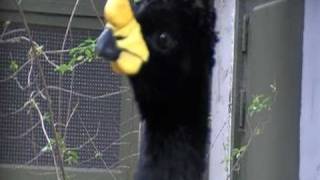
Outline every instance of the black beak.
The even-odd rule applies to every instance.
[[[96,46],[95,50],[97,55],[107,60],[113,60],[111,61],[117,60],[121,51],[120,50],[116,45],[116,40],[111,29],[106,27],[100,35],[97,40]]]

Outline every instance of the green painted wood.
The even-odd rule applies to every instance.
[[[121,129],[120,127],[121,135],[121,140],[120,151],[120,155],[121,159],[120,161],[120,165],[125,167],[124,177],[129,180],[133,179],[138,159],[139,150],[138,145],[140,133],[140,117],[133,93],[127,78],[123,76],[122,83],[122,87],[130,89],[130,90],[122,95],[121,106]]]
[[[70,15],[74,6],[76,2],[76,0],[23,0],[21,4],[25,12],[41,13],[46,14],[66,15]],[[91,0],[81,0],[83,1],[79,1],[78,7],[76,12],[75,13],[76,16],[88,16],[95,17],[96,13],[90,1]],[[14,2],[13,0],[1,0],[0,3],[0,12],[1,10],[10,11],[17,11],[17,7]],[[106,0],[93,0],[94,3],[98,11],[98,14],[102,14],[104,6]]]
[[[56,15],[44,14],[26,13],[26,18],[29,24],[33,24],[51,26],[63,27],[67,27],[69,19],[69,17],[67,16],[60,16]],[[98,30],[103,29],[104,25],[97,18],[93,17],[81,17],[77,16],[79,17],[74,17],[71,26],[73,28],[92,29],[96,29]],[[0,11],[0,21],[2,21],[23,22],[19,13],[14,11]]]
[[[243,101],[243,106],[236,104],[236,108],[245,107],[234,112],[234,147],[240,147],[248,144],[248,148],[243,157],[241,157],[240,164],[235,170],[232,179],[237,180],[299,180],[299,130],[301,79],[302,55],[303,6],[303,1],[299,0],[279,0],[275,1],[267,0],[244,0],[239,2],[240,12],[239,16],[240,23],[238,27],[241,28],[244,22],[242,17],[247,16],[248,20],[247,32],[238,31],[243,35],[238,35],[237,74],[238,81],[236,86],[235,101],[240,101],[240,92],[246,92]],[[252,117],[248,115],[247,107],[254,97],[261,94],[275,98],[271,110],[259,113]],[[239,127],[241,117],[238,116],[242,110],[246,112],[243,120],[244,128]],[[272,93],[271,84],[275,85],[278,88],[276,94]],[[254,130],[258,124],[260,127],[258,136]],[[243,49],[243,44],[247,47]]]
[[[21,5],[25,13],[27,20],[30,24],[66,27],[71,16],[72,10],[75,4],[76,0],[23,0]],[[77,9],[75,13],[74,19],[72,22],[72,27],[75,28],[97,29],[101,29],[104,27],[103,18],[103,10],[106,0],[93,0],[95,7],[95,9],[89,0],[80,1]],[[5,21],[22,22],[22,19],[13,0],[0,0],[0,21]],[[100,18],[100,22],[98,18]]]
[[[4,165],[0,165],[0,179],[3,180],[57,180],[57,178],[55,174],[55,170],[51,167],[42,167],[24,166]],[[114,176],[117,180],[127,180],[124,173],[120,171],[112,170],[102,170],[90,169],[78,168],[80,169],[72,168],[66,168],[67,175],[69,178],[69,180],[114,180]]]

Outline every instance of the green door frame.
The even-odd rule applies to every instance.
[[[302,39],[303,21],[304,1],[298,0],[239,0],[237,3],[237,13],[234,74],[232,125],[232,151],[231,180],[261,180],[268,179],[277,180],[283,179],[298,180],[299,166],[299,132],[301,77],[302,55]],[[258,112],[251,116],[248,114],[253,111],[248,109],[257,95],[263,95],[260,99],[260,104],[263,99],[272,98],[271,103],[262,112]],[[254,129],[256,134],[253,139],[249,134],[250,125],[257,126],[257,122],[261,119],[273,119],[263,128]],[[275,89],[276,95],[271,91],[270,85]]]

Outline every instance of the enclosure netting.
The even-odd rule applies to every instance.
[[[55,117],[61,120],[56,124],[63,130],[66,122],[74,110],[74,113],[70,121],[68,128],[62,134],[66,133],[66,142],[67,148],[75,148],[79,156],[78,163],[75,164],[76,167],[93,168],[103,168],[116,166],[119,159],[119,146],[117,142],[120,137],[120,124],[121,92],[121,81],[120,77],[112,72],[106,63],[100,60],[96,60],[91,63],[79,66],[71,73],[63,75],[59,85],[59,74],[55,71],[53,66],[48,63],[41,57],[41,63],[44,69],[45,78],[49,87],[49,92],[52,99],[52,104]],[[30,96],[34,97],[44,115],[48,115],[48,102],[45,97],[38,92],[44,88],[40,78],[39,69],[37,69],[36,62],[28,62],[16,76],[7,80],[14,72],[9,68],[13,61],[21,67],[28,61],[28,52],[31,46],[26,42],[21,43],[0,44],[0,146],[0,164],[21,164],[40,166],[53,166],[52,153],[42,150],[47,144],[44,134],[41,128],[40,120],[36,110],[31,105],[24,109],[24,104],[30,100]],[[65,33],[65,28],[31,25],[32,36],[34,41],[43,46],[44,51],[61,49]],[[94,30],[72,29],[67,39],[65,49],[68,49],[76,46],[84,40],[90,38],[96,38],[100,32]],[[70,59],[67,53],[63,53],[61,57],[60,54],[48,54],[49,59],[58,64],[61,59],[65,62]],[[6,39],[19,36],[28,36],[25,32],[17,32],[4,37]],[[50,137],[52,137],[52,129],[50,129],[50,121],[45,121],[46,128]],[[10,29],[23,28],[21,24],[10,25]],[[29,79],[31,86],[27,88],[28,80]],[[59,87],[60,88],[60,99],[59,96]],[[58,116],[60,108],[60,118]],[[69,91],[73,91],[72,95]]]

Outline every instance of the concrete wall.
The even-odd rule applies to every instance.
[[[302,89],[302,101],[300,127],[300,180],[320,180],[320,42],[320,0],[305,0],[305,26],[304,33],[303,66]]]
[[[216,47],[216,64],[213,71],[212,94],[212,104],[211,117],[212,121],[211,130],[211,149],[209,171],[209,180],[226,180],[229,173],[225,168],[229,166],[227,162],[221,163],[229,154],[230,148],[231,126],[231,111],[230,106],[232,94],[233,69],[234,53],[234,34],[235,26],[234,28],[235,14],[235,0],[216,0],[215,3],[218,19],[216,26],[216,30],[219,35],[219,41]]]

